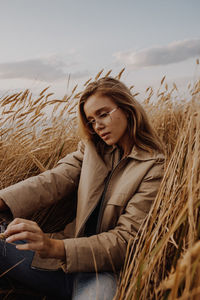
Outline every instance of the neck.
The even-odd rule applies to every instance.
[[[122,154],[122,159],[129,155],[131,151],[133,146],[133,142],[129,139],[124,143],[119,143],[118,145],[120,148],[120,150]]]

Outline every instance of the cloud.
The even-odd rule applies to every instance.
[[[77,62],[72,62],[68,64],[64,63],[64,59],[60,59],[54,55],[50,57],[46,58],[38,58],[26,60],[16,61],[12,62],[0,63],[0,79],[23,79],[36,80],[50,82],[59,80],[67,78],[70,69],[77,65]],[[79,74],[80,76],[83,74]],[[78,73],[77,76],[78,78]]]
[[[84,71],[79,71],[72,73],[71,74],[71,78],[74,79],[82,79],[89,76],[90,74],[91,73],[87,70],[82,70]]]
[[[165,65],[180,62],[185,60],[196,56],[200,56],[200,39],[191,39],[189,40],[177,41],[169,44],[165,46],[156,46],[138,51],[130,51],[118,52],[114,54],[116,62],[122,63],[132,68],[143,67],[162,65]]]

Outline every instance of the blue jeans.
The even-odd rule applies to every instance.
[[[48,299],[61,299],[84,300],[111,300],[115,294],[117,286],[117,277],[112,273],[102,272],[104,273],[83,273],[67,274],[62,271],[64,270],[48,271],[30,268],[34,253],[33,251],[27,251],[17,250],[13,244],[5,243],[4,241],[0,241],[0,274],[10,269],[4,276],[0,278],[0,288],[2,288],[4,277],[11,279],[16,287],[20,286],[36,291],[42,295],[46,295]],[[39,296],[27,296],[27,299],[40,299]],[[24,243],[21,241],[17,243]],[[12,268],[15,264],[16,266]]]

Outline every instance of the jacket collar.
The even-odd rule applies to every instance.
[[[146,151],[139,148],[134,145],[129,155],[127,156],[129,157],[136,160],[145,161],[159,159],[163,160],[164,159],[164,155],[161,153],[156,151],[152,151],[152,153]],[[119,147],[116,145],[114,145],[107,148],[106,153],[114,153],[115,151],[119,151]]]
[[[164,159],[164,155],[161,153],[155,150],[152,151],[152,153],[146,151],[139,148],[135,146],[134,145],[129,155],[127,156],[133,158],[137,160],[145,161],[159,159],[163,160]]]

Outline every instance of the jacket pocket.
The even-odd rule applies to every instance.
[[[127,195],[124,193],[115,193],[108,199],[107,204],[108,205],[124,206],[125,206],[127,201],[126,202],[127,198]]]
[[[126,204],[126,194],[124,193],[116,193],[118,194],[113,194],[111,198],[107,201],[104,212],[101,227],[101,231],[107,231],[113,229],[117,224],[118,220],[120,216],[123,212]]]

